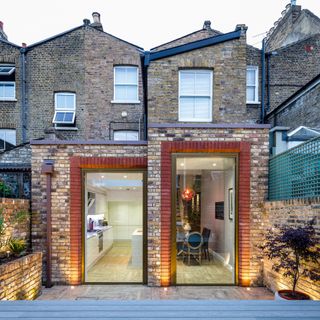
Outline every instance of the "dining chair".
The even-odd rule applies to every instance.
[[[186,239],[186,245],[184,246],[183,253],[183,262],[185,258],[186,255],[188,259],[188,265],[190,265],[191,256],[201,265],[202,246],[203,242],[203,238],[200,232],[192,232],[190,233],[189,233]]]

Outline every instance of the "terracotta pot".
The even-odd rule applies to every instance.
[[[293,292],[292,290],[280,290],[275,293],[275,300],[310,300],[310,296],[302,292],[298,291]]]

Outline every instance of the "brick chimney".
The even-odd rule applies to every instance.
[[[93,12],[92,15],[93,19],[93,23],[91,23],[91,26],[99,30],[103,31],[103,27],[100,20],[100,14],[97,12]]]
[[[7,40],[8,40],[7,36],[4,31],[3,28],[3,23],[4,22],[0,21],[0,39]]]

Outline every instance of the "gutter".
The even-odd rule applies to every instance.
[[[46,224],[47,228],[46,229],[46,282],[46,288],[50,288],[53,286],[52,281],[52,217],[51,202],[52,180],[52,175],[54,171],[54,160],[44,160],[42,167],[41,173],[46,175],[46,214],[47,219]]]
[[[265,67],[265,37],[262,41],[262,45],[261,62],[261,67],[262,71],[261,80],[261,112],[260,123],[265,123],[265,74],[266,76]]]

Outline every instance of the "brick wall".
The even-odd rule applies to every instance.
[[[319,84],[310,91],[306,93],[285,108],[274,114],[268,118],[268,122],[273,126],[286,126],[293,129],[301,125],[306,126],[312,128],[318,128],[320,121],[319,103],[320,99],[320,84]]]
[[[10,262],[0,265],[0,300],[34,300],[41,292],[41,284],[42,262],[42,254],[38,252],[37,253],[33,253]]]
[[[320,198],[315,198],[313,199],[302,199],[282,201],[266,202],[265,205],[265,214],[264,218],[265,230],[276,224],[294,226],[301,226],[316,217],[316,222],[315,227],[317,236],[320,238]],[[291,289],[292,287],[289,278],[284,278],[278,273],[272,270],[272,264],[266,257],[264,260],[264,281],[266,285],[274,291],[281,289]],[[314,299],[320,300],[320,282],[316,283],[316,282],[301,278],[296,289],[302,291],[310,295]]]
[[[15,65],[16,100],[16,101],[0,101],[0,129],[4,128],[11,129],[16,129],[17,140],[17,144],[20,144],[22,141],[21,106],[21,96],[20,98],[21,90],[20,79],[21,75],[20,54],[20,48],[0,41],[0,64],[11,64]]]
[[[54,160],[54,173],[52,177],[52,266],[52,279],[54,283],[66,284],[79,284],[81,272],[81,208],[82,204],[81,199],[81,179],[75,179],[74,173],[79,176],[81,159],[89,164],[88,168],[97,168],[96,164],[101,164],[99,168],[110,168],[107,162],[108,159],[112,160],[113,165],[119,164],[127,158],[140,158],[146,157],[146,145],[130,145],[104,144],[100,145],[72,144],[67,145],[63,144],[56,144],[53,142],[46,145],[32,145],[32,173],[33,177],[32,182],[32,238],[34,250],[45,252],[46,248],[46,175],[41,173],[41,167],[44,159],[50,159]],[[79,161],[79,165],[77,171],[71,171],[71,163],[71,159],[79,159],[74,161]],[[90,160],[98,158],[97,162],[90,165]],[[77,183],[71,191],[72,185],[71,181]],[[73,203],[71,207],[71,200]]]
[[[271,55],[267,56],[266,63],[269,64],[269,74],[270,106],[269,110],[272,110],[320,73],[320,66],[319,62],[320,56],[320,33],[297,43],[292,44],[277,50]]]
[[[259,109],[248,112],[246,105],[246,79],[247,51],[246,38],[243,34],[239,39],[234,40],[199,49],[151,62],[148,68],[148,119],[149,123],[174,123],[178,122],[179,86],[179,69],[184,68],[204,68],[213,70],[213,108],[212,106],[213,123],[234,123],[245,122],[254,123],[259,120],[258,114],[260,110],[259,106],[254,107]]]
[[[24,211],[29,212],[30,210],[30,200],[22,199],[16,199],[0,198],[0,208],[2,208],[5,210],[5,214],[11,215],[15,212],[20,211]],[[11,227],[7,229],[7,235],[9,238],[12,234],[15,238],[25,239],[29,244],[30,236],[30,223],[31,222],[27,221],[23,224],[21,223],[14,227],[16,228],[11,228]]]
[[[247,143],[251,146],[248,155],[251,169],[247,174],[251,177],[247,180],[249,189],[239,196],[239,204],[242,203],[244,215],[243,227],[248,236],[243,238],[243,250],[240,254],[243,265],[240,284],[256,284],[261,283],[261,263],[255,246],[260,240],[263,203],[266,198],[267,192],[268,157],[268,130],[264,129],[200,128],[173,128],[167,127],[161,128],[149,127],[148,158],[148,284],[153,285],[167,285],[170,281],[170,247],[168,243],[171,237],[169,220],[163,220],[165,214],[167,216],[172,214],[168,208],[170,201],[170,193],[167,186],[171,184],[170,175],[164,175],[163,166],[163,161],[170,164],[170,154],[168,161],[161,148],[165,143],[169,145],[178,142],[182,144],[179,152],[216,152],[223,149],[227,152],[241,152],[239,146],[235,149],[232,143]],[[211,147],[212,142],[221,143],[220,147]],[[245,170],[239,173],[240,177],[246,174]],[[201,147],[194,147],[194,143]],[[166,186],[165,192],[162,186]],[[244,199],[249,196],[248,200]]]
[[[10,164],[14,163],[15,164],[22,164],[26,166],[31,166],[31,149],[29,144],[25,144],[27,145],[22,145],[17,147],[13,149],[0,154],[0,164]]]

